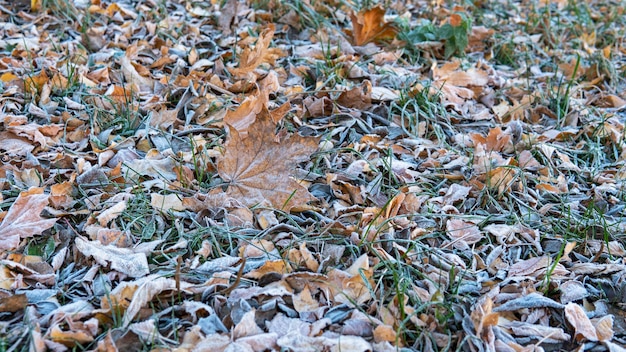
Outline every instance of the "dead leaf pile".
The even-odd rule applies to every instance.
[[[0,342],[5,350],[60,351],[416,351],[455,350],[472,351],[623,350],[626,343],[625,183],[626,178],[624,22],[623,9],[611,2],[595,1],[576,7],[564,2],[477,2],[451,7],[443,2],[229,1],[12,1],[0,0]]]

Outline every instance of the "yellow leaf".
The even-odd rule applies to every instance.
[[[4,82],[2,83],[7,83],[12,81],[16,79],[18,79],[18,77],[12,73],[8,72],[4,72],[0,77],[0,81]]]

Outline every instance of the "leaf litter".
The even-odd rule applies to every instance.
[[[570,4],[566,2],[473,3],[454,6],[416,1],[389,3],[314,1],[35,1],[0,1],[0,157],[0,341],[5,350],[291,351],[435,351],[623,350],[626,340],[624,155],[624,8],[613,2]]]

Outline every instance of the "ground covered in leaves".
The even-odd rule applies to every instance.
[[[625,192],[626,55],[624,3],[616,1],[478,1],[453,4],[440,1],[232,0],[218,1],[166,0],[0,0],[0,351],[267,351],[332,351],[461,350],[466,351],[623,350],[626,341]]]

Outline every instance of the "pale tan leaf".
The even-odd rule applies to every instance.
[[[186,209],[183,205],[182,201],[180,196],[176,194],[160,195],[162,194],[151,193],[151,199],[150,204],[153,208],[162,212],[167,212],[171,210],[176,211],[182,211]]]
[[[276,343],[278,336],[276,333],[265,333],[252,336],[242,337],[236,340],[238,343],[245,344],[249,346],[255,352],[261,352],[269,350],[277,350],[277,346]]]
[[[212,334],[208,335],[197,344],[193,347],[192,352],[223,352],[232,342],[229,336],[218,334]]]
[[[311,292],[308,285],[305,285],[303,290],[297,294],[293,296],[293,301],[294,309],[298,312],[309,312],[314,311],[320,307],[320,303],[312,297]]]
[[[577,341],[581,341],[584,339],[591,341],[598,341],[598,338],[595,327],[593,325],[583,309],[580,305],[570,302],[565,306],[564,310],[565,316],[570,324],[574,327],[575,333],[574,337]]]
[[[117,203],[99,214],[96,218],[101,226],[105,226],[111,221],[115,219],[121,215],[125,211],[127,204],[126,199]]]
[[[125,248],[120,248],[110,245],[103,245],[98,241],[87,241],[80,237],[76,237],[76,247],[84,256],[91,256],[101,265],[106,266],[110,265],[112,269],[133,277],[141,277],[147,275],[149,271],[147,259],[145,253],[136,253],[129,249]]]
[[[260,91],[256,94],[247,96],[237,109],[233,111],[227,111],[224,121],[230,127],[234,128],[240,135],[243,138],[247,137],[249,128],[255,121],[257,116],[266,105],[267,99]]]
[[[274,24],[270,24],[259,36],[254,48],[246,47],[240,57],[239,67],[229,69],[230,73],[237,77],[244,77],[249,74],[262,64],[268,64],[273,65],[276,60],[285,54],[280,49],[269,47],[274,34],[275,26]]]
[[[613,329],[613,323],[614,319],[612,315],[604,315],[606,316],[590,320],[595,327],[597,335],[599,341],[609,341],[613,339],[615,333]]]
[[[178,176],[176,169],[176,162],[170,157],[164,157],[154,150],[151,150],[144,159],[135,159],[124,163],[123,170],[124,175],[129,177],[132,180],[138,180],[140,176],[149,176],[155,179],[164,179],[170,181],[176,180]]]
[[[126,79],[131,85],[135,87],[134,91],[139,92],[146,92],[151,93],[154,87],[154,81],[149,77],[145,77],[140,75],[133,63],[127,56],[123,56],[120,60],[121,68],[124,75]]]
[[[145,321],[132,324],[128,326],[129,330],[136,334],[144,343],[153,343],[157,342],[161,344],[169,343],[172,344],[177,342],[166,338],[160,334],[158,328],[155,324],[155,319],[150,319]]]
[[[173,290],[178,288],[185,289],[191,285],[185,282],[178,282],[171,278],[159,277],[156,275],[150,275],[150,276],[143,278],[138,288],[134,292],[132,299],[124,315],[122,322],[122,327],[127,327],[139,312],[141,308],[146,307],[149,302],[157,295],[166,290]]]
[[[395,342],[397,338],[397,335],[396,330],[394,330],[392,326],[386,325],[379,325],[374,329],[373,333],[374,341],[378,342],[385,341],[391,342]]]
[[[234,328],[232,333],[233,339],[237,339],[241,337],[252,336],[262,334],[263,330],[256,324],[255,319],[256,310],[252,309],[244,314],[240,322],[236,324]]]
[[[330,349],[331,352],[351,351],[354,352],[367,352],[372,351],[372,345],[363,338],[358,336],[344,335],[346,336],[341,336],[336,339]]]
[[[3,220],[0,224],[0,250],[13,250],[18,247],[21,239],[38,235],[50,228],[56,223],[57,219],[43,219],[40,215],[42,211],[48,204],[49,195],[42,194],[43,189],[32,189],[27,192],[22,192],[11,206]]]
[[[313,272],[317,272],[319,268],[319,264],[318,262],[314,257],[312,253],[308,249],[305,242],[302,242],[299,249],[302,257],[304,261],[307,268]]]
[[[51,328],[50,334],[50,338],[52,341],[60,343],[70,348],[77,347],[80,345],[84,345],[94,340],[94,336],[89,335],[86,331],[63,331],[57,324]]]
[[[510,328],[514,335],[519,336],[531,337],[535,338],[549,338],[555,340],[562,341],[566,341],[570,340],[570,335],[564,332],[563,329],[547,326],[536,324],[532,324],[521,322],[516,321],[509,324]]]

